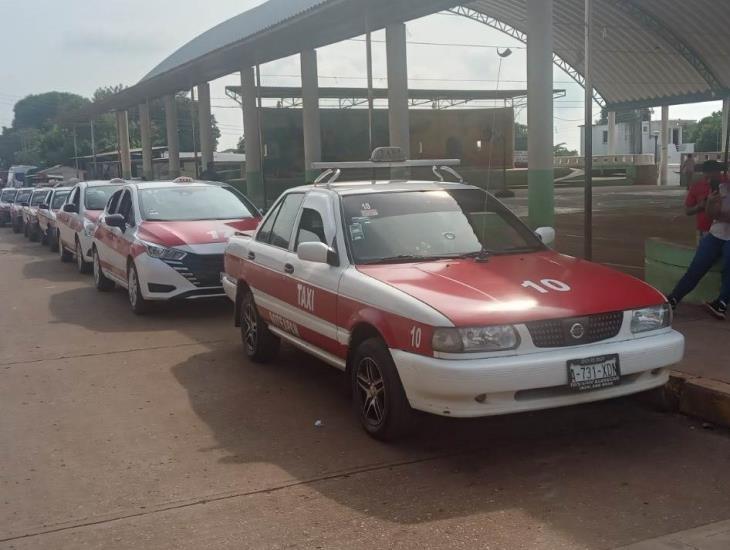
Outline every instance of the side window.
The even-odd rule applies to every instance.
[[[281,208],[282,202],[279,202],[273,209],[270,214],[266,219],[256,237],[256,241],[268,243],[270,241],[271,233],[272,228],[276,219]]]
[[[307,208],[303,208],[296,240],[296,245],[295,250],[298,248],[299,244],[309,242],[317,242],[326,243],[323,220],[319,212],[313,209]]]
[[[132,204],[131,193],[129,190],[125,190],[123,195],[119,204],[118,213],[124,216],[126,222],[130,225],[134,225],[134,218],[132,210]]]
[[[116,212],[119,202],[119,200],[122,194],[122,190],[116,192],[111,196],[107,205],[106,210],[108,214],[113,214]]]
[[[76,187],[69,202],[77,206],[80,206],[81,200],[81,195],[80,188]]]
[[[289,194],[285,199],[272,229],[270,243],[274,246],[281,248],[288,249],[299,210],[304,198],[304,194]]]

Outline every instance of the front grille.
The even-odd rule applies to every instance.
[[[194,285],[197,287],[221,287],[220,274],[224,269],[224,258],[223,254],[196,254],[188,253],[181,261],[168,260],[164,260],[168,265],[174,269]]]
[[[581,317],[530,322],[525,323],[535,346],[541,348],[548,348],[572,346],[598,342],[617,336],[621,329],[624,316],[623,312],[613,312]]]

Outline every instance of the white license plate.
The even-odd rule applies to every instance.
[[[568,379],[570,388],[579,391],[586,391],[602,389],[619,384],[621,379],[619,355],[614,354],[568,361],[567,365],[568,369]]]

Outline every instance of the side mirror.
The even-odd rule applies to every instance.
[[[555,241],[556,235],[555,229],[550,227],[540,227],[535,231],[535,235],[547,246],[553,245]]]
[[[27,207],[29,206],[29,202],[21,202],[20,205],[22,207]]]
[[[72,203],[68,203],[63,205],[63,211],[67,213],[78,213],[78,207]]]
[[[120,214],[112,214],[104,217],[104,223],[110,227],[120,228],[123,232],[126,227],[126,224],[124,216]]]
[[[297,255],[300,260],[318,263],[333,265],[337,265],[337,254],[332,248],[321,242],[306,242],[304,243],[300,243],[297,250]]]
[[[40,205],[39,204],[39,209],[42,210],[49,210],[49,205],[45,203],[44,203]]]

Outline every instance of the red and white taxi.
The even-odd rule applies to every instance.
[[[75,257],[79,273],[90,273],[92,257],[91,251],[94,231],[96,227],[96,223],[110,198],[126,181],[118,179],[114,179],[110,181],[92,181],[80,182],[73,187],[61,209],[56,216],[58,251],[61,262],[69,262]]]
[[[189,178],[179,178],[175,181],[129,183],[113,194],[95,230],[91,252],[96,288],[102,291],[112,290],[116,283],[127,289],[131,308],[136,313],[144,313],[153,301],[211,298],[225,296],[221,284],[224,249],[229,238],[237,232],[255,230],[260,220],[260,213],[249,200],[232,187],[226,184],[193,181]]]
[[[23,224],[25,237],[29,239],[33,242],[40,240],[41,235],[40,233],[38,216],[39,208],[46,203],[52,191],[50,188],[37,188],[33,191],[27,206],[22,209]]]
[[[247,356],[259,362],[273,358],[282,339],[349,373],[357,413],[365,429],[376,438],[391,439],[409,428],[413,409],[455,417],[477,417],[556,407],[622,396],[662,386],[669,379],[666,367],[682,360],[684,337],[671,328],[671,310],[662,294],[644,282],[596,264],[557,253],[546,246],[555,238],[553,229],[543,228],[534,233],[492,195],[464,183],[405,181],[317,184],[288,190],[270,210],[253,236],[233,236],[226,251],[224,287],[235,308]],[[388,167],[421,165],[423,161],[388,163]]]
[[[10,206],[10,222],[14,233],[19,233],[23,231],[23,208],[27,206],[34,190],[34,188],[19,188],[13,202]]]
[[[10,213],[11,209],[18,191],[18,189],[16,188],[9,187],[0,189],[0,227],[4,227],[11,222]]]
[[[58,243],[57,238],[58,230],[56,222],[57,215],[70,193],[71,187],[59,187],[53,189],[45,204],[40,205],[37,216],[41,239],[41,243],[49,245],[52,252],[58,252]]]

